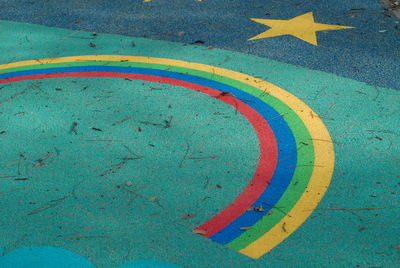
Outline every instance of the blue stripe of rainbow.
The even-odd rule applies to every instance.
[[[268,213],[275,205],[284,193],[292,178],[296,164],[297,157],[295,140],[289,127],[283,118],[273,109],[264,102],[253,96],[234,87],[218,82],[204,78],[191,75],[174,72],[144,68],[130,67],[102,66],[81,66],[79,67],[68,67],[56,68],[36,69],[6,73],[0,75],[0,79],[4,79],[22,76],[43,74],[56,73],[81,72],[106,72],[129,73],[152,75],[162,77],[172,78],[197,84],[212,88],[224,92],[231,92],[233,96],[246,103],[259,113],[269,124],[275,135],[278,147],[278,163],[275,172],[269,185],[253,206],[261,207],[265,208],[265,211],[247,211],[230,224],[209,238],[221,244],[227,244],[245,232],[241,227],[246,226],[251,226]]]

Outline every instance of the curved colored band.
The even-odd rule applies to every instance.
[[[272,178],[264,176],[257,171],[264,165],[261,161],[252,182],[249,183],[249,188],[244,191],[232,204],[222,211],[216,216],[198,228],[207,232],[206,236],[221,244],[229,243],[244,232],[240,227],[253,225],[271,209],[279,199],[285,191],[292,178],[296,162],[296,145],[291,131],[283,119],[277,112],[258,99],[235,88],[206,79],[179,73],[167,71],[138,68],[117,67],[111,66],[107,62],[107,66],[82,66],[76,67],[72,66],[68,67],[52,66],[53,68],[46,68],[26,70],[21,70],[0,75],[5,81],[13,81],[25,79],[40,78],[44,78],[45,73],[49,77],[93,75],[93,71],[100,70],[104,72],[103,76],[111,76],[104,71],[121,74],[121,76],[127,76],[122,72],[128,72],[138,74],[156,75],[162,77],[170,77],[199,84],[223,91],[228,91],[238,98],[243,98],[265,118],[268,119],[273,118],[271,125],[278,142],[278,147],[280,152],[278,156],[278,165]],[[250,205],[257,207],[265,207],[265,211],[247,211]],[[259,183],[254,185],[254,181]],[[271,159],[272,155],[267,156]]]
[[[31,65],[73,62],[88,61],[95,63],[99,61],[119,62],[124,61],[147,65],[155,65],[172,67],[172,69],[185,69],[191,71],[191,75],[196,75],[228,85],[234,86],[274,108],[287,123],[296,138],[297,127],[291,122],[300,119],[301,125],[305,125],[308,135],[297,135],[296,142],[298,146],[302,143],[309,144],[305,148],[313,148],[314,156],[314,162],[308,163],[301,163],[297,162],[293,178],[286,191],[271,211],[275,211],[279,203],[295,202],[288,209],[284,216],[275,218],[275,225],[265,228],[271,223],[270,216],[265,216],[260,220],[249,230],[233,241],[229,246],[236,249],[249,256],[257,258],[278,244],[303,223],[321,199],[329,184],[333,170],[334,160],[333,146],[328,132],[319,117],[304,103],[289,93],[277,87],[259,79],[232,71],[210,66],[174,60],[144,57],[122,56],[81,56],[22,62],[0,66],[6,72],[10,72],[12,68]],[[310,178],[306,180],[305,192],[298,197],[286,196],[290,189],[293,193],[299,183],[296,179],[303,168],[307,170],[307,166],[311,166]],[[270,126],[273,119],[269,119]],[[298,157],[303,154],[299,152]]]

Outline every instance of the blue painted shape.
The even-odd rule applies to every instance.
[[[15,250],[1,257],[0,258],[0,267],[3,268],[79,268],[95,268],[96,266],[92,264],[89,260],[82,256],[73,252],[60,248],[55,247],[43,246],[36,246],[34,247],[28,247]]]
[[[136,261],[124,264],[118,267],[119,268],[179,268],[182,267],[174,264],[164,262],[157,260],[136,260]]]
[[[291,131],[283,117],[276,111],[268,105],[255,97],[234,87],[212,80],[196,76],[168,71],[144,68],[128,67],[106,66],[80,66],[78,67],[62,67],[56,68],[36,69],[6,73],[0,75],[0,79],[4,79],[21,76],[32,75],[56,73],[81,72],[103,72],[130,73],[150,75],[162,77],[166,77],[189,82],[201,85],[225,92],[231,92],[232,95],[246,103],[259,113],[269,124],[275,136],[278,147],[278,162],[273,176],[269,185],[253,206],[262,206],[266,210],[262,212],[247,211],[224,229],[210,237],[212,240],[221,244],[227,244],[245,232],[245,230],[241,230],[240,227],[253,225],[270,211],[280,199],[292,179],[297,160],[297,153],[296,142]]]

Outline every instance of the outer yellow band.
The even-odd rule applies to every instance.
[[[134,56],[108,55],[94,55],[90,56],[79,56],[33,60],[0,65],[0,69],[6,69],[16,67],[41,64],[73,62],[80,61],[121,61],[136,62],[167,65],[187,68],[207,72],[226,77],[239,81],[260,89],[260,91],[268,93],[281,101],[290,107],[304,123],[308,130],[314,144],[315,164],[307,189],[293,208],[283,219],[268,232],[240,252],[250,257],[258,258],[273,248],[285,239],[299,227],[307,218],[317,206],[323,196],[329,185],[333,171],[334,165],[334,153],[333,144],[329,134],[324,124],[315,112],[298,98],[286,91],[272,84],[254,77],[237,72],[228,70],[213,66],[176,60],[161,58]]]

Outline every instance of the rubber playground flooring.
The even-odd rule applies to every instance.
[[[272,57],[225,50],[223,45],[205,45],[200,39],[192,44],[106,33],[53,27],[3,20],[0,24],[0,156],[0,202],[2,206],[0,252],[0,267],[300,267],[304,266],[351,267],[396,267],[399,263],[399,123],[400,98],[397,79],[386,73],[387,81],[382,83],[382,74],[366,78],[367,71],[339,76],[334,65],[318,68],[322,63],[311,66],[293,65],[294,55],[285,61]],[[315,38],[315,32],[292,32],[298,23],[337,33],[352,30],[333,22],[315,27],[313,13],[305,13],[286,23],[269,20],[260,21],[276,32],[263,33],[262,40],[275,40],[290,30],[292,39],[296,37],[303,51],[325,45]],[[351,69],[350,59],[342,67]],[[394,59],[382,69],[399,62]]]

